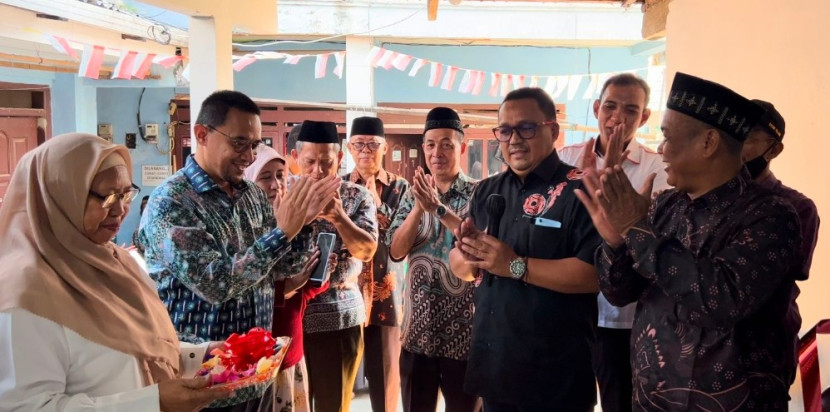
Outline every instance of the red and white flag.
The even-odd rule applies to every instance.
[[[568,77],[567,96],[567,100],[570,101],[574,99],[581,83],[583,76],[581,75],[571,75]]]
[[[78,56],[74,49],[70,45],[68,40],[62,37],[51,35],[46,35],[47,39],[55,49],[64,54],[66,54],[73,58],[74,60],[78,60]]]
[[[316,56],[315,69],[315,79],[324,78],[326,75],[327,64],[329,56],[329,52],[325,54],[319,54]]]
[[[472,79],[475,74],[474,72],[468,69],[465,69],[459,86],[458,91],[462,93],[471,93],[473,83]]]
[[[377,46],[373,46],[368,55],[369,62],[372,67],[377,67],[378,60],[384,55],[385,49],[383,49]]]
[[[472,95],[479,95],[483,88],[486,78],[486,73],[483,71],[476,71],[474,77],[474,84],[472,88]]]
[[[599,80],[599,76],[596,74],[590,74],[590,80],[589,84],[583,94],[583,99],[591,99],[594,95],[597,90]]]
[[[134,51],[122,51],[121,55],[116,66],[113,71],[111,78],[114,79],[131,79],[138,52]]]
[[[435,62],[430,62],[430,77],[428,83],[428,87],[438,87],[441,77],[443,64]]]
[[[400,71],[404,71],[412,59],[412,56],[407,55],[402,53],[398,53],[394,60],[392,62],[393,67]]]
[[[447,66],[447,69],[441,85],[441,89],[446,90],[451,90],[453,86],[457,73],[459,69],[453,66]]]
[[[491,81],[490,90],[489,88],[488,94],[493,97],[497,96],[499,92],[501,77],[503,76],[499,73],[491,73]]]
[[[426,61],[423,59],[418,58],[412,66],[408,74],[409,77],[414,77],[420,69],[426,65]]]
[[[397,55],[397,53],[393,51],[389,50],[385,50],[381,57],[377,62],[375,67],[381,67],[386,70],[389,70],[392,66],[392,62]]]
[[[255,56],[248,54],[239,59],[234,63],[232,67],[234,71],[238,72],[253,63],[257,60]]]
[[[515,77],[511,74],[506,74],[502,79],[500,92],[501,96],[506,96],[512,89],[513,91],[513,77]]]
[[[343,73],[344,64],[345,52],[341,51],[334,54],[336,65],[332,73],[342,79]]]
[[[99,72],[103,62],[105,49],[104,46],[86,44],[84,48],[83,57],[79,65],[79,70],[78,72],[79,76],[97,79],[99,78]]]
[[[286,57],[284,61],[283,60],[283,64],[287,64],[294,65],[298,64],[301,59],[307,55],[286,55]]]
[[[556,89],[557,83],[556,77],[552,76],[547,76],[546,82],[544,88],[544,89],[549,95],[553,96],[554,93]]]
[[[554,100],[558,99],[567,88],[568,88],[569,80],[568,76],[556,76],[556,88],[551,96]]]
[[[156,56],[152,62],[162,65],[166,69],[168,69],[180,61],[183,61],[184,57],[179,55],[175,55],[171,56],[167,55],[168,56]]]
[[[148,74],[153,63],[153,61],[156,56],[155,54],[140,53],[136,58],[136,63],[133,70],[132,76],[139,79],[144,79]]]
[[[524,87],[525,77],[524,75],[514,75],[512,81],[513,79],[513,90]]]

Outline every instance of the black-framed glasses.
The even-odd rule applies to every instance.
[[[222,135],[226,137],[236,153],[242,153],[248,150],[255,151],[260,144],[262,144],[262,140],[253,140],[247,139],[240,137],[233,137],[223,132],[212,126],[205,125],[209,129],[215,131]]]
[[[529,122],[520,123],[515,126],[499,126],[492,129],[495,138],[501,142],[508,142],[512,137],[514,131],[518,134],[520,138],[527,140],[535,137],[537,131],[540,126],[552,125],[556,123],[556,121],[546,121],[541,123]]]
[[[122,204],[127,204],[137,197],[140,192],[140,188],[133,183],[128,191],[121,193],[115,193],[107,195],[103,195],[90,190],[89,194],[98,199],[102,202],[102,208],[107,209],[112,207],[119,200]]]
[[[370,142],[366,143],[362,142],[351,142],[350,144],[355,150],[359,152],[364,150],[364,148],[368,148],[369,150],[373,152],[378,150],[381,145],[381,143],[377,142]]]

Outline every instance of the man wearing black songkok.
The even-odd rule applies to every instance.
[[[604,240],[595,257],[602,291],[612,304],[638,303],[632,332],[633,406],[634,410],[786,410],[792,361],[787,361],[787,345],[794,337],[785,327],[791,288],[800,269],[797,258],[801,241],[798,217],[788,202],[754,183],[742,163],[741,149],[748,132],[757,124],[764,110],[722,85],[682,73],[676,73],[662,124],[664,139],[661,147],[670,185],[676,186],[652,201],[644,188],[637,193],[618,166],[605,169],[600,178],[587,172],[585,180],[588,192],[579,193]]]

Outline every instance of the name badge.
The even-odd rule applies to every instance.
[[[554,228],[561,228],[562,224],[561,222],[555,220],[538,217],[537,217],[533,219],[533,224],[537,226],[547,227]]]

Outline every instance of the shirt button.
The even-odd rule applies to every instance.
[[[513,220],[514,222],[518,222],[518,218],[514,218]]]
[[[491,315],[494,315],[494,310],[491,309],[490,312]]]
[[[195,353],[190,353],[189,356],[192,360],[193,359],[196,357]]]

